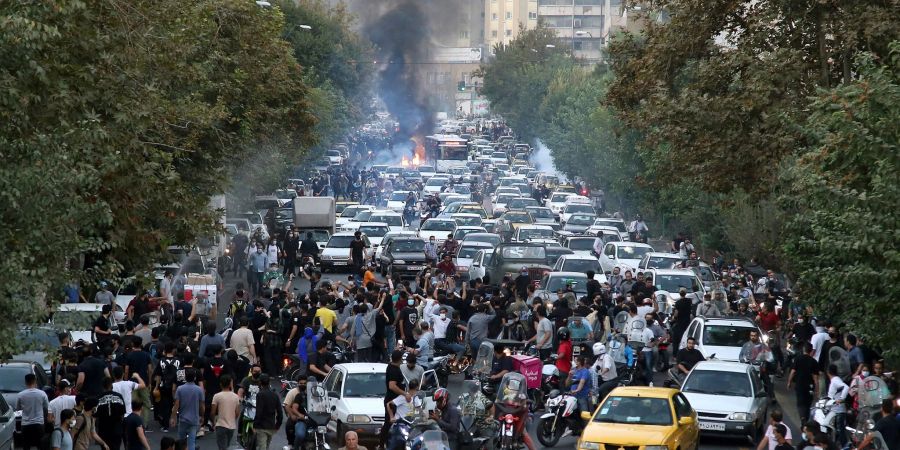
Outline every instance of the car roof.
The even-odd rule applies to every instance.
[[[102,310],[103,304],[97,303],[64,303],[57,306],[57,311],[78,311],[99,312]]]
[[[751,366],[747,364],[738,362],[733,362],[713,360],[706,361],[702,361],[695,365],[692,370],[695,371],[710,371],[727,372],[744,373],[748,372]]]
[[[697,276],[693,271],[686,269],[645,269],[657,275],[684,275]]]
[[[362,373],[385,373],[387,368],[387,364],[381,363],[343,363],[335,365],[335,368],[341,368],[349,374]]]
[[[552,272],[547,272],[546,275],[551,277],[586,278],[586,274],[582,272],[560,271],[556,271]]]
[[[626,386],[624,387],[617,387],[611,392],[607,398],[611,396],[636,397],[661,398],[668,399],[680,391],[672,388],[656,387],[634,386]]]
[[[652,257],[663,257],[673,259],[682,259],[677,253],[659,252],[650,252],[645,255],[645,256]]]
[[[549,225],[535,224],[525,224],[527,225],[522,225],[518,227],[518,230],[539,229],[544,230],[554,230]]]
[[[473,218],[478,217],[478,218],[482,217],[478,214],[470,213],[451,213],[450,217],[453,218],[457,217],[464,218]]]
[[[491,248],[494,246],[491,243],[482,241],[463,241],[460,246],[463,247],[470,247],[487,248]]]
[[[694,320],[701,320],[704,324],[736,326],[741,327],[748,327],[757,328],[756,324],[750,318],[730,317],[698,317]]]
[[[32,361],[16,360],[8,360],[0,363],[0,367],[8,366],[12,366],[16,367],[23,366],[31,367],[33,365],[38,363]]]
[[[399,213],[394,211],[388,210],[374,210],[372,214],[372,216],[382,215],[387,216],[401,216],[403,215]]]
[[[353,232],[342,232],[336,233],[331,235],[331,237],[336,237],[351,236],[351,237],[355,235],[355,231]]]
[[[424,239],[418,236],[410,235],[405,235],[403,236],[397,236],[393,237],[393,242],[406,241],[424,241]]]
[[[466,235],[466,239],[473,237],[492,237],[501,238],[501,236],[500,235],[495,233],[480,232],[478,233],[471,233]]]
[[[614,241],[612,242],[608,242],[607,245],[622,246],[629,246],[647,248],[653,248],[649,244],[645,244],[637,242],[629,241]]]
[[[378,226],[382,226],[386,227],[390,226],[386,223],[382,222],[360,222],[359,225],[360,227],[367,226],[371,227]]]
[[[567,254],[559,256],[562,260],[588,260],[597,261],[597,258],[593,256],[584,254]]]

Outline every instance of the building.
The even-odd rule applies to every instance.
[[[483,0],[484,18],[484,39],[485,45],[489,52],[493,53],[493,48],[499,44],[508,44],[517,37],[521,29],[532,29],[536,27],[538,22],[538,0]]]
[[[626,26],[626,16],[622,0],[538,0],[538,9],[537,14],[539,22],[546,27],[556,30],[557,34],[566,45],[570,45],[576,57],[593,62],[601,59],[603,50],[610,35]]]

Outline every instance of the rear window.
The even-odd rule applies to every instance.
[[[373,214],[370,218],[371,221],[376,222],[381,222],[386,223],[390,226],[403,226],[402,216],[396,215],[377,215]]]
[[[501,255],[504,259],[545,259],[546,255],[544,247],[520,246],[508,246],[502,248]]]

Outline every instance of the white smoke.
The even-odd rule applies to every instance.
[[[540,139],[537,139],[535,148],[528,160],[535,169],[543,172],[549,175],[554,175],[563,178],[563,175],[556,169],[551,155],[551,151],[548,147],[544,145]]]

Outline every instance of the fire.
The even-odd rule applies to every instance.
[[[414,147],[414,161],[418,161],[420,162],[415,162],[416,166],[425,160],[425,156],[424,137],[419,135],[415,135],[410,140],[414,142],[415,146]]]
[[[400,166],[405,168],[409,167],[410,163],[409,159],[405,156],[403,156],[401,160]]]
[[[421,161],[419,157],[419,153],[415,154],[412,160],[412,162],[413,166],[418,167],[421,163]]]

